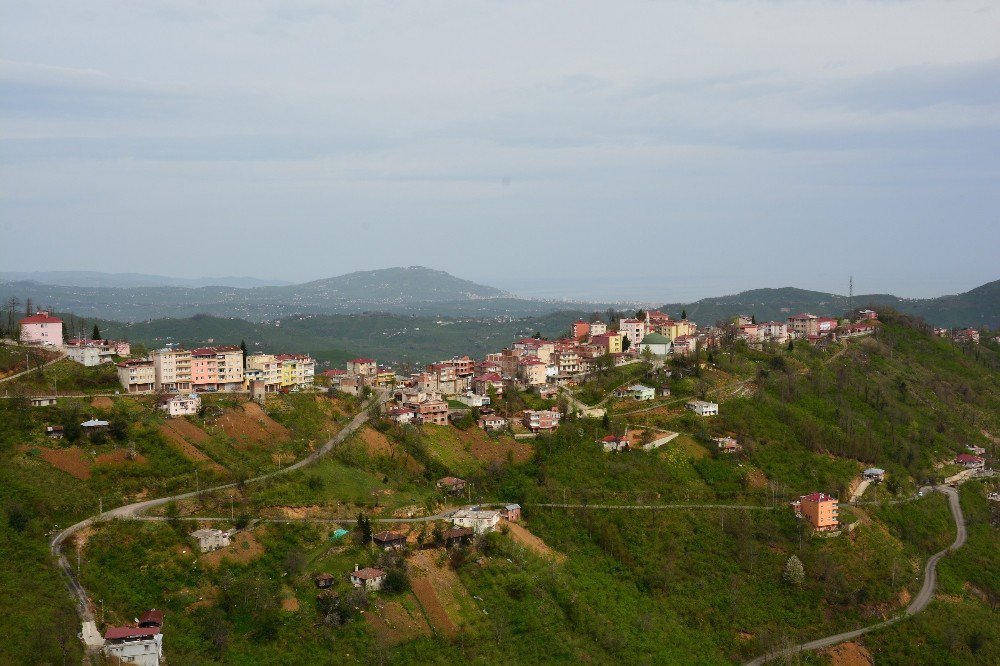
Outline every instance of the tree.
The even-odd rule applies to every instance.
[[[801,585],[805,577],[804,567],[801,561],[797,556],[793,554],[787,560],[783,575],[785,581],[797,587]]]
[[[646,346],[647,347],[642,348],[641,355],[645,362],[650,363],[653,361],[653,353],[650,347]]]
[[[686,309],[682,309],[681,318],[683,320],[687,319],[687,316]]]
[[[755,314],[751,316],[751,323],[754,325],[758,324],[756,319]]]
[[[630,339],[626,336],[622,338],[622,350],[623,352],[627,352],[630,348],[631,347],[631,343]]]
[[[635,318],[642,321],[646,319],[646,312],[642,309],[638,309],[635,314]]]
[[[790,338],[788,342],[787,349],[788,351],[792,351],[794,349],[793,340]]]
[[[92,331],[91,338],[93,340],[102,340],[101,334],[99,328],[97,324],[95,324]]]
[[[372,534],[370,522],[368,518],[363,513],[359,513],[357,519],[356,536],[360,544],[366,544],[370,542],[372,538]]]
[[[244,371],[247,367],[247,359],[248,349],[245,340],[241,340],[240,346],[243,356],[243,361]]]

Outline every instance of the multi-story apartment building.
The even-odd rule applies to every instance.
[[[788,325],[783,322],[771,322],[758,323],[758,331],[764,339],[768,339],[775,342],[783,342],[787,341],[788,335]]]
[[[818,335],[818,316],[807,313],[801,314],[792,316],[788,318],[788,331],[793,337],[800,338],[806,338]]]
[[[315,372],[315,361],[307,355],[282,354],[275,357],[280,366],[281,389],[302,389],[313,385]]]
[[[439,399],[435,400],[431,399],[420,403],[415,406],[417,416],[421,423],[435,425],[447,425],[449,409],[448,404],[444,401]]]
[[[605,353],[617,354],[622,352],[622,341],[624,336],[617,331],[591,336],[591,343],[602,347]]]
[[[256,353],[247,356],[246,361],[245,382],[262,381],[265,393],[271,393],[279,391],[282,385],[282,363],[274,354]]]
[[[149,393],[155,391],[155,370],[152,361],[147,359],[129,359],[117,364],[117,371],[120,384],[127,393]]]
[[[524,381],[529,386],[538,386],[546,384],[547,380],[547,364],[538,357],[531,356],[519,359],[518,366],[518,377]]]
[[[607,333],[607,324],[602,321],[595,321],[589,323],[589,333],[591,336],[600,335]]]
[[[154,368],[156,389],[161,391],[174,392],[189,392],[193,389],[191,369],[191,352],[187,350],[166,348],[152,352],[151,358]]]
[[[243,368],[243,353],[239,346],[223,346],[199,348],[191,351],[191,372],[193,389],[203,391],[239,391],[244,389]]]
[[[348,373],[358,376],[365,377],[376,375],[378,370],[376,359],[362,357],[353,359],[347,362],[347,369]]]
[[[575,376],[580,373],[580,356],[575,350],[571,351],[568,350],[555,352],[552,357],[552,362],[557,370],[556,374],[557,378],[569,378]]]
[[[555,429],[558,425],[562,414],[556,410],[524,410],[522,417],[522,421],[523,425],[534,432],[549,430]]]
[[[554,349],[554,343],[550,341],[533,338],[525,338],[515,342],[512,346],[514,349],[521,350],[522,354],[527,355],[536,356],[547,364],[550,362],[550,357]]]
[[[837,499],[823,493],[813,493],[801,497],[799,501],[799,510],[809,521],[817,531],[827,531],[836,530],[839,526],[839,504]]]
[[[630,346],[630,350],[634,351],[638,350],[638,346],[646,332],[646,322],[638,319],[624,319],[619,322],[619,331],[629,340]]]
[[[63,343],[63,321],[51,316],[45,311],[39,311],[35,314],[24,318],[19,321],[20,329],[20,342],[27,344],[36,344],[57,346]]]

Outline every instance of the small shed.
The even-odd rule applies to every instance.
[[[46,426],[45,431],[46,436],[50,438],[59,439],[64,437],[64,426]]]
[[[442,537],[446,547],[454,547],[471,543],[474,537],[474,532],[471,528],[461,527],[453,527],[443,532]]]
[[[322,573],[314,576],[314,584],[319,589],[328,589],[334,584],[334,576],[328,573]]]

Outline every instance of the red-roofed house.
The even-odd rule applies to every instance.
[[[370,567],[361,569],[355,564],[355,570],[351,573],[350,578],[351,583],[356,587],[365,589],[367,591],[375,591],[380,590],[386,578],[386,572],[380,569]]]
[[[967,469],[980,470],[985,469],[985,459],[981,457],[964,453],[956,456],[955,463],[964,467]]]
[[[40,311],[35,314],[24,318],[19,321],[20,329],[20,342],[27,344],[37,344],[53,346],[61,345],[63,341],[63,320],[51,316],[46,311]]]
[[[116,663],[135,664],[141,666],[158,666],[162,657],[162,634],[159,626],[148,626],[144,627],[108,627],[105,633],[105,643],[102,649],[103,653],[113,659]]]

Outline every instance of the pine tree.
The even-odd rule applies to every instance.
[[[805,577],[804,567],[801,561],[797,556],[793,554],[788,559],[784,570],[783,577],[785,581],[797,587],[801,585]]]
[[[92,331],[91,340],[100,340],[102,339],[100,331],[98,325],[95,324]]]
[[[682,309],[681,318],[682,320],[686,320],[687,318],[687,316],[686,309]]]
[[[241,340],[240,346],[243,356],[243,362],[244,372],[247,368],[247,355],[248,349],[245,340]]]

